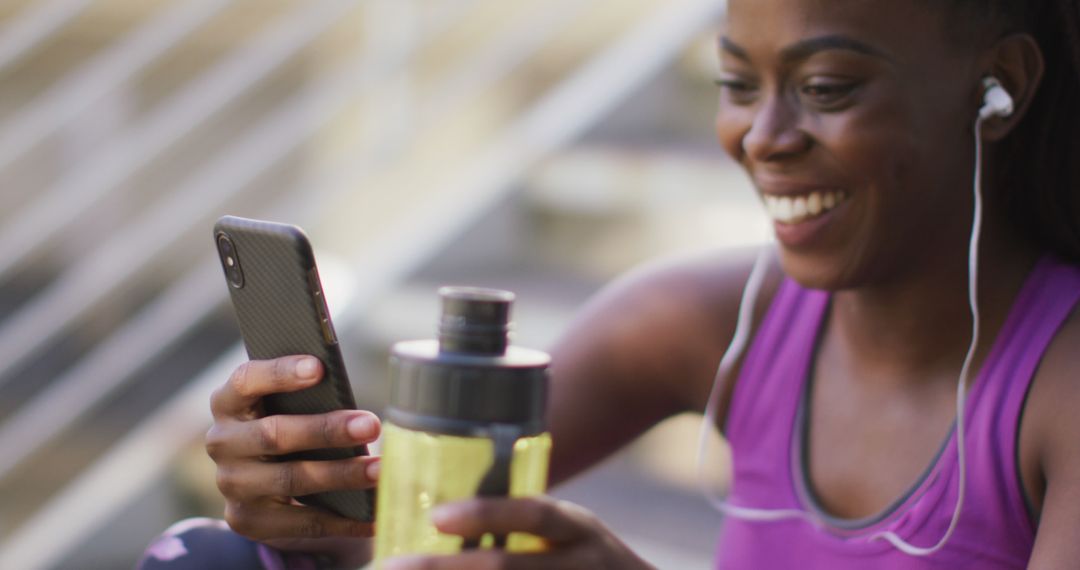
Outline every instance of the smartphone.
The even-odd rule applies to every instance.
[[[318,385],[296,392],[270,395],[263,399],[264,414],[319,414],[341,409],[357,409],[321,285],[313,251],[306,234],[297,226],[225,215],[214,225],[214,239],[243,341],[250,360],[266,360],[284,356],[305,354],[317,357],[323,363],[324,377]],[[343,516],[366,522],[372,521],[374,512],[374,490],[360,491],[349,490],[316,494],[295,498],[302,503],[327,509]],[[282,456],[280,460],[326,460],[343,459],[368,454],[365,445],[352,448],[314,450]]]

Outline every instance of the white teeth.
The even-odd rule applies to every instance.
[[[793,210],[792,199],[789,197],[782,197],[778,198],[776,210],[773,216],[783,221],[791,220],[793,216]]]
[[[801,196],[794,199],[793,203],[792,212],[792,216],[795,218],[801,218],[807,216],[807,203],[806,198]]]
[[[837,190],[833,191],[816,191],[806,195],[796,197],[786,196],[764,195],[763,200],[767,211],[772,219],[785,223],[792,223],[818,216],[834,208],[845,201],[847,197],[843,191]]]

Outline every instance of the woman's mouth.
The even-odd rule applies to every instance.
[[[836,216],[840,214],[839,209],[849,201],[850,197],[848,191],[837,189],[821,189],[807,192],[778,194],[772,193],[763,193],[763,200],[767,213],[773,221],[775,235],[780,243],[790,249],[799,250],[810,247],[819,242],[828,228],[832,226]]]
[[[848,194],[842,190],[819,190],[804,194],[790,195],[763,194],[763,200],[767,213],[772,220],[784,224],[796,224],[822,216],[845,202],[848,198]]]

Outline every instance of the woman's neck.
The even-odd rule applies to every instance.
[[[965,250],[962,255],[956,254],[927,259],[917,269],[879,284],[838,292],[834,295],[827,332],[864,374],[872,377],[907,382],[938,378],[955,378],[970,344],[972,318],[968,300],[968,273]],[[982,244],[978,270],[979,292],[980,338],[973,369],[977,370],[990,348],[1027,276],[1038,259],[1038,253],[1018,240],[1008,238],[996,239],[988,234]]]

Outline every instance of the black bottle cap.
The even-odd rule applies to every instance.
[[[504,353],[508,344],[508,335],[510,328],[510,309],[515,297],[513,293],[501,290],[466,287],[443,287],[438,290],[442,300],[442,313],[439,329],[440,351],[457,353],[495,355]]]
[[[431,432],[464,435],[484,434],[492,423],[518,425],[525,436],[543,432],[547,393],[549,356],[543,352],[508,345],[509,317],[514,295],[510,292],[487,289],[448,287],[440,289],[443,305],[438,340],[400,342],[394,346],[391,359],[391,395],[388,416],[392,422],[403,427]]]

